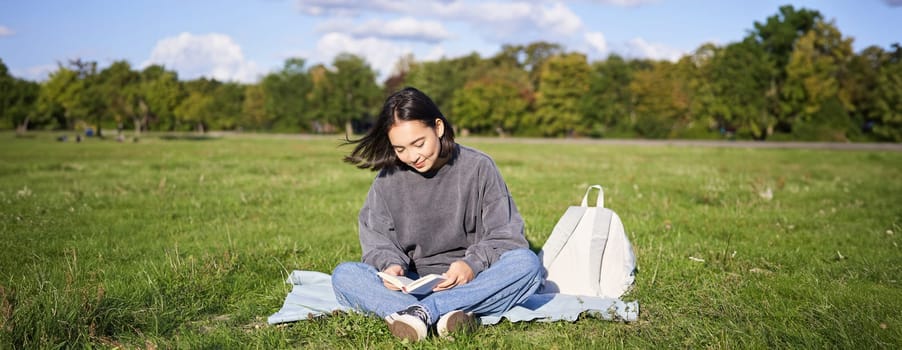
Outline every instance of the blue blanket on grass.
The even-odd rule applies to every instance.
[[[481,323],[485,325],[496,324],[506,317],[510,322],[531,321],[547,322],[561,320],[574,321],[583,313],[609,321],[632,322],[638,319],[639,306],[637,301],[626,302],[617,299],[559,294],[535,294],[526,301],[501,314],[481,316]],[[267,319],[269,324],[275,324],[303,320],[338,311],[349,311],[350,309],[339,304],[333,292],[330,275],[320,272],[295,270],[286,281],[294,287],[287,296],[281,309]]]

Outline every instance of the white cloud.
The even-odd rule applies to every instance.
[[[584,34],[584,38],[591,48],[595,50],[599,54],[604,54],[608,51],[606,38],[604,37],[603,33],[599,32],[587,32]]]
[[[566,6],[558,1],[551,4],[540,1],[529,1],[525,0],[505,2],[496,1],[456,0],[391,1],[385,0],[358,1],[348,0],[299,0],[297,3],[300,10],[305,13],[320,16],[328,15],[345,16],[353,16],[365,12],[378,12],[417,17],[429,17],[447,21],[455,21],[464,22],[479,28],[484,35],[495,37],[507,38],[527,32],[540,33],[550,33],[558,35],[569,35],[575,33],[583,27],[581,19]]]
[[[15,31],[5,26],[1,25],[0,26],[0,37],[2,37],[11,36],[15,34]]]
[[[560,3],[548,5],[523,1],[504,2],[488,1],[478,1],[472,2],[454,1],[448,3],[432,2],[426,11],[422,11],[421,15],[435,14],[446,20],[462,21],[483,29],[483,33],[489,36],[508,38],[514,36],[520,36],[526,32],[544,34],[549,33],[564,36],[576,33],[583,25],[581,19],[566,6]]]
[[[58,64],[47,64],[43,65],[39,65],[26,68],[23,70],[11,70],[12,75],[23,78],[28,80],[37,81],[46,81],[49,77],[50,73],[55,72],[58,68]]]
[[[653,43],[649,43],[642,38],[635,38],[626,42],[626,54],[630,56],[647,58],[661,60],[677,61],[684,53],[683,51],[661,44]]]
[[[401,12],[403,9],[404,1],[397,1],[375,0],[366,1],[348,0],[298,0],[297,5],[298,9],[307,14],[317,16],[326,15],[353,16],[358,14],[362,11],[366,11]],[[411,6],[415,8],[416,4],[409,4]]]
[[[350,53],[363,57],[378,74],[380,80],[384,79],[391,70],[398,58],[404,55],[413,52],[411,48],[378,38],[356,38],[350,35],[343,33],[334,32],[323,35],[316,44],[315,56],[312,61],[330,64],[334,57],[342,53]]]
[[[368,21],[362,24],[356,25],[351,21],[346,19],[336,19],[328,21],[317,28],[321,32],[340,32],[352,35],[357,38],[372,37],[400,40],[420,41],[430,43],[436,43],[451,38],[451,35],[440,22],[434,21],[422,21],[409,17],[404,17],[393,21],[373,20]]]
[[[190,79],[204,76],[226,81],[255,82],[261,72],[253,61],[246,60],[243,55],[241,47],[237,44],[227,35],[215,33],[203,35],[196,35],[189,33],[182,33],[177,36],[166,38],[158,41],[151,54],[150,58],[141,65],[146,66],[153,64],[160,64],[177,71],[180,77]]]
[[[322,16],[324,23],[317,29],[322,34],[310,61],[330,63],[336,54],[347,52],[364,57],[379,73],[383,80],[400,56],[409,53],[416,53],[418,61],[430,61],[450,56],[446,50],[461,51],[461,43],[446,28],[460,29],[460,25],[469,27],[485,40],[481,42],[493,47],[489,51],[497,49],[493,43],[515,43],[519,40],[547,40],[583,50],[591,55],[601,56],[614,52],[629,57],[676,61],[683,55],[683,51],[658,43],[649,42],[640,37],[624,42],[611,43],[603,32],[587,30],[580,15],[571,10],[569,2],[591,2],[613,6],[637,6],[654,2],[658,0],[513,0],[509,1],[493,0],[377,0],[365,1],[343,0],[297,0],[298,9],[308,14]],[[470,38],[467,48],[477,44]]]
[[[526,2],[505,2],[483,1],[468,3],[460,1],[448,3],[432,2],[426,12],[434,13],[440,17],[451,20],[460,20],[472,22],[506,22],[517,21],[529,18],[533,8],[537,7],[538,5]]]
[[[422,61],[437,61],[441,59],[446,56],[446,50],[440,45],[433,47],[430,51],[423,56]]]
[[[567,35],[575,33],[582,28],[582,22],[580,18],[567,7],[560,3],[556,3],[551,9],[547,8],[538,10],[538,18],[535,20],[539,23],[540,27],[549,29],[563,35]]]
[[[631,7],[654,3],[658,0],[593,0],[593,2],[609,5],[624,7]]]

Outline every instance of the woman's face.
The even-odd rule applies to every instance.
[[[399,160],[422,173],[429,171],[436,165],[440,151],[440,138],[443,134],[444,126],[441,119],[436,119],[435,128],[429,127],[425,123],[416,120],[410,121],[398,121],[389,129],[388,136],[391,144]]]

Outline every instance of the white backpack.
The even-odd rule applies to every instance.
[[[569,207],[554,228],[539,254],[546,272],[546,280],[539,292],[619,298],[631,287],[634,281],[636,269],[635,256],[620,219],[616,213],[604,207],[604,194],[601,186],[593,185],[588,188],[580,206]],[[592,189],[599,189],[596,206],[590,208],[586,203]]]

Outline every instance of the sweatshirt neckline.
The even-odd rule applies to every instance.
[[[454,143],[454,149],[449,156],[450,157],[440,168],[436,169],[431,169],[425,173],[421,173],[412,168],[407,166],[408,170],[414,172],[418,175],[424,178],[429,179],[436,177],[437,175],[445,173],[451,170],[446,170],[446,168],[452,167],[458,158],[460,151],[460,146],[456,143]]]

